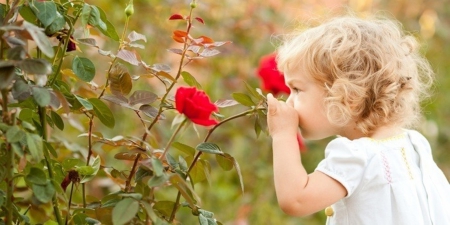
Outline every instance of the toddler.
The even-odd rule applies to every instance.
[[[276,100],[272,95],[268,94],[268,124],[273,146],[274,180],[278,203],[283,211],[293,216],[304,216],[326,208],[327,224],[350,225],[374,224],[379,225],[450,225],[450,187],[449,182],[433,160],[429,143],[420,133],[411,129],[420,117],[420,105],[432,83],[433,72],[428,63],[418,52],[418,44],[412,36],[404,33],[398,22],[383,18],[363,19],[347,16],[333,19],[319,26],[289,36],[279,49],[277,59],[278,69],[284,73],[286,82],[290,89],[290,94],[286,102]],[[316,140],[338,135],[326,147],[325,156],[313,173],[308,174],[302,164],[296,136],[299,127],[304,139]]]

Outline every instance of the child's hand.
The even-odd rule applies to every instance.
[[[299,119],[298,114],[294,108],[286,102],[280,101],[274,98],[272,94],[269,93],[267,96],[268,109],[268,113],[267,117],[269,132],[272,137],[276,135],[284,134],[291,135],[296,135],[298,131],[298,121]]]

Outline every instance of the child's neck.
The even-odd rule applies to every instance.
[[[400,134],[402,131],[402,127],[399,126],[395,124],[393,125],[388,125],[382,126],[376,129],[369,135],[365,134],[358,130],[355,126],[349,127],[343,129],[340,135],[352,140],[360,138],[367,137],[374,139],[385,139]]]

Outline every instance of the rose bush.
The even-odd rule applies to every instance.
[[[193,14],[197,2],[192,1],[187,14],[173,14],[164,19],[165,22],[180,22],[183,27],[168,33],[166,38],[174,43],[166,51],[176,56],[175,66],[157,62],[148,64],[139,54],[139,49],[145,50],[148,37],[135,31],[128,32],[128,25],[134,13],[133,1],[130,0],[123,13],[125,22],[120,36],[108,18],[108,14],[99,7],[82,1],[37,1],[25,0],[0,3],[0,83],[1,97],[0,101],[2,118],[0,122],[0,224],[156,224],[179,223],[182,218],[180,211],[198,220],[199,224],[221,224],[216,219],[214,213],[203,208],[195,184],[211,180],[211,160],[225,171],[236,169],[243,192],[243,180],[238,162],[210,139],[217,128],[238,118],[253,119],[257,136],[265,129],[265,98],[258,89],[246,85],[247,92],[232,93],[233,100],[225,98],[212,103],[198,80],[185,67],[195,61],[215,56],[221,52],[217,49],[230,41],[216,41],[209,37],[195,33],[193,24],[200,27],[206,22]],[[234,115],[221,115],[217,109],[240,105],[244,110]],[[115,45],[109,49],[97,41],[104,39]],[[97,64],[92,61],[94,57],[105,61]],[[205,126],[198,130],[192,123]],[[124,127],[132,127],[132,132],[124,131]],[[187,128],[195,131],[182,135]],[[98,70],[106,65],[106,70]]]

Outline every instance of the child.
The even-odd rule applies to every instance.
[[[293,35],[278,50],[278,69],[283,72],[291,92],[286,102],[278,101],[269,93],[268,98],[268,124],[273,143],[274,179],[277,198],[281,209],[289,215],[304,216],[326,208],[327,220],[327,224],[350,225],[372,224],[381,225],[450,225],[450,186],[445,176],[433,160],[429,143],[419,132],[409,129],[420,116],[420,103],[431,84],[433,73],[427,61],[419,55],[416,41],[412,36],[404,34],[398,23],[387,19],[360,19],[353,17],[342,17],[333,19],[321,25]],[[315,140],[338,135],[325,149],[325,157],[312,174],[307,174],[301,162],[296,136],[299,127],[305,139]]]

